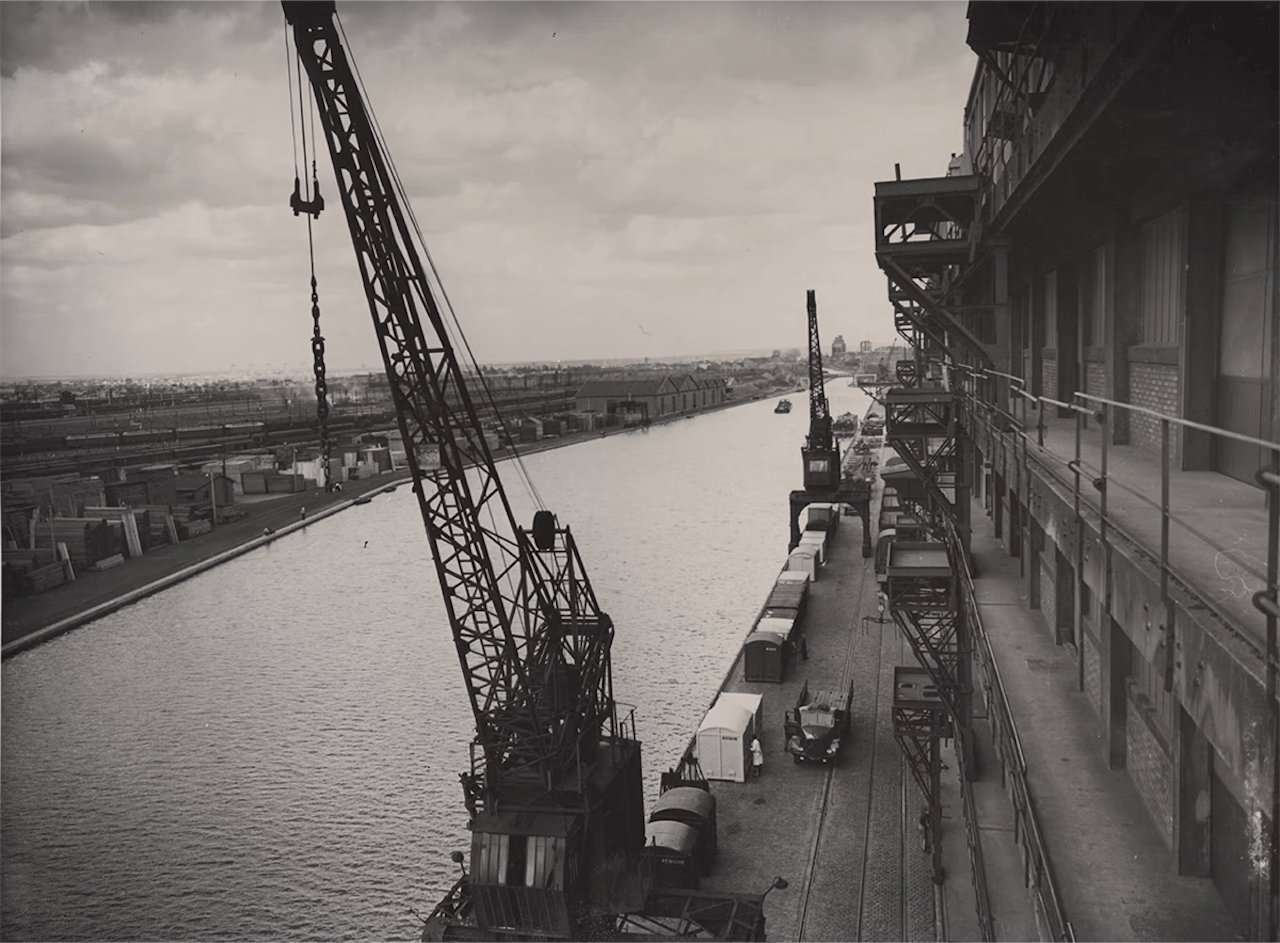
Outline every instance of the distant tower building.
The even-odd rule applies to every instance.
[[[844,356],[846,352],[846,346],[844,341],[842,335],[837,335],[834,340],[832,346],[832,357],[836,358]]]
[[[860,353],[870,353],[872,350],[872,344],[870,340],[865,340],[860,343]]]

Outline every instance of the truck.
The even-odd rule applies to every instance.
[[[811,692],[807,679],[797,699],[795,708],[786,711],[784,726],[786,748],[797,765],[803,762],[830,762],[837,758],[842,744],[848,734],[853,692],[852,681],[845,693],[832,689],[821,689]]]

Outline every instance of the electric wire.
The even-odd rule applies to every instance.
[[[412,226],[422,252],[449,319],[442,322],[449,338],[456,348],[464,350],[473,375],[478,381],[490,411],[497,418],[501,418],[494,396],[477,363],[473,352],[462,328],[426,242],[417,219],[387,145],[379,123],[370,103],[359,68],[352,53],[340,18],[335,12],[335,21],[345,47],[348,51],[348,61],[360,92],[371,129],[382,151],[387,169],[400,200],[401,205]],[[525,490],[537,509],[545,509],[545,505],[513,441],[509,449],[512,465]]]
[[[284,47],[287,75],[287,85],[289,100],[289,123],[292,140],[292,154],[296,179],[299,175],[297,153],[298,149],[297,140],[297,130],[293,118],[293,61],[294,57],[290,55],[289,34],[290,30],[287,23],[284,28]]]
[[[341,20],[335,12],[334,19],[344,46],[348,50],[347,59],[361,97],[370,129],[381,151],[386,169],[404,212],[412,226],[418,246],[424,257],[449,319],[441,318],[442,327],[455,350],[464,349],[472,368],[471,372],[477,380],[494,417],[501,418],[492,393],[485,381],[460,325],[431,255],[376,116],[370,103],[357,62],[352,54]],[[516,534],[507,535],[498,526],[492,501],[484,500],[482,509],[489,519],[488,534],[503,547],[513,563],[521,558]],[[538,510],[545,507],[519,454],[512,445],[510,449],[515,474]],[[513,614],[524,610],[518,601],[517,567],[503,566],[498,576],[506,588],[505,599],[511,603]],[[510,514],[514,514],[495,475],[495,486]],[[431,284],[423,284],[419,289],[429,297],[432,289]],[[529,643],[528,636],[520,635],[517,643],[524,647]],[[507,618],[506,623],[513,630],[518,623]]]

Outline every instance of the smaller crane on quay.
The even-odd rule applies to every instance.
[[[815,290],[808,290],[807,297],[809,354],[808,363],[810,418],[809,432],[802,453],[804,461],[804,488],[810,491],[835,490],[839,483],[840,473],[840,453],[832,429],[833,423],[825,391],[821,349],[818,327]]]
[[[814,503],[833,503],[851,506],[861,519],[863,526],[863,558],[870,558],[873,554],[869,522],[870,486],[866,481],[843,481],[839,445],[833,431],[833,423],[825,390],[815,291],[807,290],[809,356],[808,365],[809,380],[810,426],[802,451],[804,465],[803,490],[792,491],[789,499],[790,549],[794,550],[800,541],[799,515],[807,505]]]

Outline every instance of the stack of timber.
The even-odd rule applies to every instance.
[[[136,512],[127,508],[86,507],[84,511],[85,518],[106,520],[120,527],[125,547],[130,558],[139,558],[150,545],[149,525],[145,522],[140,525],[137,519]],[[142,535],[147,534],[145,542]]]
[[[35,547],[56,550],[59,544],[65,544],[74,567],[85,569],[106,557],[122,551],[118,538],[113,536],[109,522],[103,519],[77,518],[52,518],[44,521],[33,522],[32,535]]]
[[[150,540],[153,546],[165,543],[178,543],[179,539],[172,505],[165,504],[161,505],[139,505],[134,508],[135,511],[145,513],[147,517]]]

